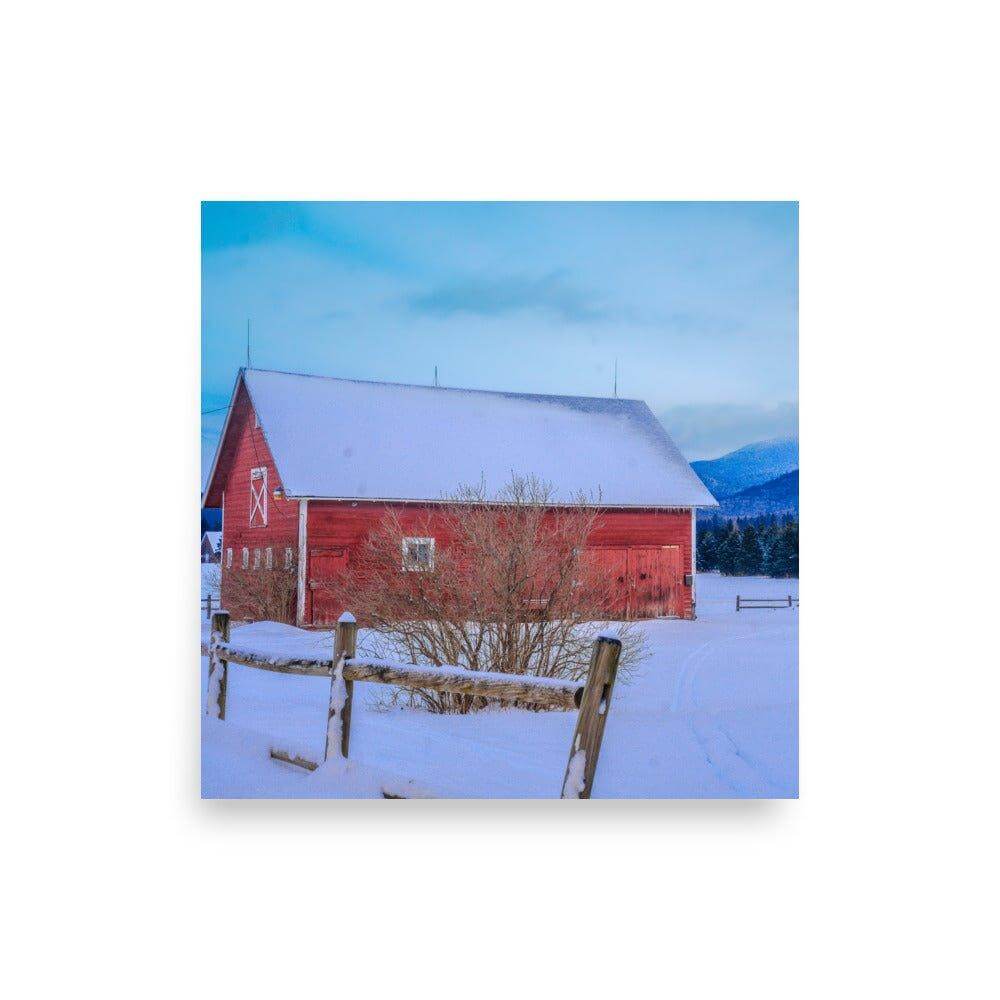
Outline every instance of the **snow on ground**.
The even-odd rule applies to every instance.
[[[698,577],[698,621],[644,621],[650,655],[630,682],[616,685],[593,790],[594,798],[681,798],[796,797],[798,793],[798,609],[735,611],[735,596],[798,596],[798,580],[723,577],[707,573]],[[351,759],[347,766],[334,761],[313,774],[268,758],[271,746],[314,760],[322,759],[330,681],[230,665],[226,722],[204,719],[202,751],[203,796],[208,797],[380,797],[382,786],[454,797],[526,798],[559,796],[577,713],[499,709],[467,716],[438,716],[414,709],[383,710],[378,703],[387,693],[380,684],[356,683],[351,733]],[[233,641],[254,649],[331,656],[332,632],[308,632],[270,622],[233,628]],[[202,656],[202,691],[207,683],[207,659]],[[360,631],[359,651],[365,651],[365,630]]]
[[[201,571],[201,588],[200,597],[203,598],[211,594],[214,601],[219,598],[221,571],[220,563],[200,563]]]

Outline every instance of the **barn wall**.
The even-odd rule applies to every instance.
[[[254,426],[254,414],[245,388],[241,385],[238,392],[220,460],[221,488],[224,492],[224,510],[221,567],[222,601],[234,617],[241,617],[241,610],[227,591],[226,552],[231,547],[233,554],[233,569],[240,569],[243,547],[248,548],[252,568],[254,549],[260,549],[262,566],[266,547],[272,547],[275,567],[283,565],[285,547],[292,547],[293,559],[297,553],[298,525],[298,502],[274,498],[273,491],[282,485],[262,428]],[[251,491],[250,483],[251,469],[262,466],[268,469],[268,522],[266,526],[249,526]]]
[[[692,548],[691,513],[690,509],[676,510],[637,510],[607,511],[600,516],[589,541],[590,547],[671,546],[675,545],[680,548],[683,573],[689,573],[692,565]],[[694,617],[693,586],[680,589],[682,617],[690,618]]]
[[[674,510],[633,510],[609,511],[600,515],[589,545],[596,548],[625,548],[643,546],[677,546],[681,551],[682,577],[691,567],[691,514],[689,509]],[[312,500],[309,505],[307,550],[346,547],[348,555],[360,545],[365,535],[380,522],[388,505],[368,502],[332,501]],[[416,535],[427,534],[434,537],[438,546],[446,547],[450,540],[443,530],[434,505],[393,504],[404,529]],[[680,581],[680,615],[693,618],[692,588],[684,586]],[[310,598],[307,598],[305,622],[312,622]]]

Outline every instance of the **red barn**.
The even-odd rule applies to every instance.
[[[717,504],[643,401],[525,394],[377,383],[241,368],[203,500],[203,507],[222,507],[222,597],[226,602],[227,572],[235,567],[257,571],[296,566],[296,622],[305,626],[330,624],[340,613],[316,584],[349,565],[354,551],[390,504],[415,523],[461,485],[480,484],[493,496],[516,475],[533,475],[553,485],[559,497],[599,494],[601,512],[588,546],[619,582],[621,617],[695,617],[694,554],[696,508]],[[432,559],[435,545],[447,545],[445,537],[411,539],[411,561]]]

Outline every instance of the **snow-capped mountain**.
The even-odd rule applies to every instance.
[[[721,501],[725,498],[746,489],[766,483],[799,469],[798,437],[753,443],[716,459],[691,462],[691,466],[717,499]],[[797,491],[797,476],[794,484]]]

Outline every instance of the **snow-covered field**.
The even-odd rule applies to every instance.
[[[798,580],[728,578],[709,573],[698,577],[698,621],[645,621],[650,655],[630,682],[617,684],[593,790],[594,798],[681,798],[796,797],[798,792],[798,610],[735,610],[735,596],[798,596]],[[469,716],[438,716],[415,710],[382,710],[377,703],[387,692],[378,684],[356,683],[350,763],[333,762],[313,774],[269,759],[272,745],[313,760],[321,760],[330,682],[322,678],[297,677],[230,665],[226,722],[203,720],[202,777],[204,797],[378,797],[386,784],[413,794],[515,798],[558,797],[576,717],[575,713],[496,710]],[[331,632],[307,632],[269,622],[234,629],[232,639],[254,648],[269,644],[315,656],[333,649]],[[202,656],[202,692],[206,686],[207,660]]]

